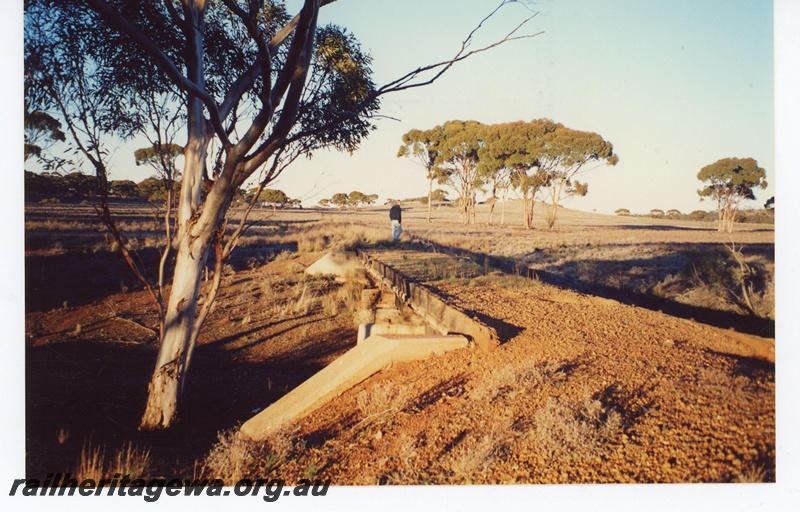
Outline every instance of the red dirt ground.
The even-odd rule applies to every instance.
[[[291,448],[267,471],[291,481],[311,475],[332,479],[333,484],[659,482],[775,481],[775,413],[774,340],[711,326],[529,280],[489,275],[471,280],[436,281],[428,284],[439,294],[498,330],[503,344],[489,355],[470,348],[428,360],[395,365],[352,389],[303,420],[291,437]],[[357,331],[350,312],[328,313],[319,305],[308,312],[291,310],[305,281],[298,271],[322,255],[307,252],[229,275],[199,342],[187,385],[182,424],[168,433],[148,434],[136,430],[155,356],[155,316],[144,291],[121,291],[114,278],[99,276],[96,290],[74,290],[56,283],[51,297],[39,286],[26,314],[26,441],[28,477],[73,470],[86,442],[110,452],[128,441],[151,449],[154,465],[147,471],[154,475],[192,475],[220,432],[237,426],[354,345]],[[76,254],[70,248],[57,255],[30,252],[28,273],[56,276],[69,270]],[[320,298],[341,286],[328,280],[312,280],[309,285]],[[368,416],[366,406],[388,394],[388,407]],[[389,260],[400,253],[388,251],[376,256]]]

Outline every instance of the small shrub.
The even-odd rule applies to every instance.
[[[203,461],[202,473],[209,477],[222,479],[226,486],[231,486],[241,479],[255,477],[262,478],[279,463],[286,460],[294,453],[304,448],[304,442],[294,439],[296,431],[286,428],[279,428],[263,441],[257,442],[249,440],[240,435],[238,430],[230,430],[219,433],[217,442]]]
[[[604,444],[621,434],[622,419],[619,413],[596,400],[586,397],[583,402],[562,401],[550,398],[544,406],[534,413],[534,429],[532,434],[540,450],[552,458],[564,460],[573,459],[582,460],[595,456],[604,450]]]
[[[493,436],[487,436],[480,439],[474,446],[470,445],[463,446],[459,449],[450,463],[450,467],[452,474],[452,478],[455,483],[461,483],[472,484],[474,476],[487,468],[495,456],[495,448]]]
[[[217,442],[204,460],[204,474],[222,479],[226,486],[230,486],[251,474],[260,459],[269,459],[269,453],[264,453],[263,445],[247,440],[235,430],[230,430],[219,433]]]
[[[300,313],[304,315],[308,314],[315,310],[319,302],[319,298],[308,282],[301,282],[298,286],[299,292],[296,292],[296,298],[291,310],[295,313]]]
[[[383,419],[391,412],[397,412],[405,408],[409,402],[411,397],[408,389],[404,386],[397,385],[390,381],[385,381],[374,386],[369,390],[364,390],[359,393],[357,397],[357,406],[363,418],[361,424],[371,424]]]
[[[289,251],[282,251],[276,255],[274,259],[275,262],[281,262],[290,260],[295,258],[295,254],[293,252]]]
[[[762,483],[767,481],[767,476],[763,466],[754,466],[756,465],[746,468],[734,478],[734,483]]]
[[[738,285],[735,263],[727,255],[719,251],[699,252],[687,253],[688,261],[680,271],[680,276],[689,281],[697,287],[707,287],[726,295],[727,291]]]

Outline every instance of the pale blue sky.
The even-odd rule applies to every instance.
[[[505,6],[478,34],[474,46],[494,41],[535,11],[540,12],[520,33],[542,33],[534,38],[510,42],[458,64],[433,85],[382,97],[382,114],[398,120],[383,119],[354,156],[323,151],[310,160],[296,162],[274,186],[310,205],[335,193],[356,190],[380,195],[381,200],[422,196],[428,191],[423,171],[408,160],[395,158],[402,134],[413,128],[425,129],[455,118],[493,123],[548,118],[572,128],[596,132],[612,142],[621,160],[615,168],[599,167],[582,178],[590,184],[589,195],[564,202],[570,208],[608,213],[623,207],[642,214],[654,208],[679,210],[714,209],[712,202],[699,202],[697,172],[704,166],[724,157],[753,157],[766,169],[769,185],[750,205],[759,207],[774,194],[773,71],[772,2],[761,0],[687,0],[659,1],[623,0],[551,0]],[[320,23],[332,22],[349,28],[373,56],[374,80],[381,85],[423,64],[441,61],[455,54],[467,33],[497,5],[500,0],[382,0],[377,11],[373,0],[339,0],[322,9]],[[134,141],[117,149],[111,169],[112,178],[140,181],[149,175],[149,169],[135,166],[132,151],[143,144]],[[303,2],[290,0],[290,12],[296,11]]]
[[[770,184],[774,177],[772,3],[763,1],[699,1],[564,0],[536,2],[532,7],[541,13],[528,24],[527,33],[545,32],[532,39],[512,42],[464,62],[430,87],[383,98],[384,113],[401,121],[384,120],[354,156],[320,153],[312,161],[300,162],[276,186],[293,196],[304,196],[308,205],[334,193],[355,190],[379,194],[381,198],[418,196],[426,193],[425,173],[411,162],[394,158],[403,133],[412,128],[429,128],[451,119],[471,119],[491,123],[547,117],[576,129],[595,131],[613,143],[621,161],[615,168],[599,167],[585,177],[590,184],[589,196],[568,201],[570,207],[609,213],[623,206],[639,213],[655,208],[689,210],[715,208],[710,202],[699,202],[697,174],[701,167],[724,157],[754,157],[766,170]],[[491,0],[383,1],[379,15],[372,11],[370,0],[340,0],[324,9],[323,20],[348,26],[373,55],[376,80],[380,84],[419,65],[445,58],[454,52],[469,29],[497,4]],[[496,37],[528,13],[520,5],[505,6],[503,16],[486,27],[486,40]],[[775,193],[771,184],[751,205],[758,206]]]

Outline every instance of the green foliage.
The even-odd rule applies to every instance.
[[[436,158],[436,165],[446,170],[448,177],[448,184],[458,193],[460,217],[462,223],[475,223],[475,200],[476,192],[484,183],[485,176],[479,166],[479,151],[483,145],[485,125],[474,121],[460,121],[456,120],[447,122],[440,127],[433,128],[441,133],[441,140],[437,143],[438,154]]]
[[[67,184],[61,175],[53,173],[41,173],[41,174],[25,171],[24,173],[25,201],[39,201],[71,196]]]
[[[691,252],[686,254],[688,260],[680,272],[680,277],[692,282],[697,286],[709,286],[723,291],[734,288],[739,284],[735,262],[725,253],[719,250],[708,252]]]
[[[367,199],[367,195],[359,191],[352,191],[347,197],[347,206],[351,206],[357,209],[360,205],[365,203]]]
[[[771,284],[769,274],[762,264],[752,261],[748,262],[742,252],[734,246],[706,251],[695,251],[684,253],[687,259],[678,276],[688,281],[696,288],[706,290],[713,296],[727,303],[735,306],[754,315],[770,316],[774,313],[767,297]]]
[[[310,92],[303,100],[294,132],[290,139],[297,141],[296,146],[301,153],[308,155],[318,149],[330,147],[351,153],[358,149],[360,143],[375,127],[371,122],[371,115],[379,109],[380,103],[375,94],[375,85],[372,79],[372,57],[362,50],[356,37],[344,28],[332,24],[317,29],[316,46],[308,84],[306,90]]]
[[[109,192],[122,198],[140,198],[141,194],[140,190],[136,183],[130,180],[114,180],[109,183]]]
[[[652,209],[650,212],[650,216],[656,218],[661,218],[665,216],[665,214],[663,210],[659,209]]]
[[[697,191],[701,198],[709,197],[716,201],[719,218],[719,231],[732,231],[741,200],[755,200],[754,188],[766,189],[767,185],[766,179],[766,171],[757,164],[756,160],[749,158],[725,158],[702,168],[697,176],[700,181],[704,183],[705,187]]]
[[[184,148],[176,144],[154,144],[153,146],[137,149],[134,153],[136,165],[149,165],[160,171],[164,170],[171,171],[175,168],[174,161],[184,152]],[[167,174],[174,178],[178,178],[173,171]]]
[[[341,209],[348,204],[348,194],[344,193],[335,193],[330,200],[330,203],[340,208]]]
[[[45,112],[36,110],[31,112],[26,108],[24,115],[24,160],[26,161],[32,156],[41,157],[43,150],[56,142],[65,141],[66,137],[63,131],[61,122]]]
[[[35,201],[43,199],[82,199],[95,197],[99,192],[98,181],[96,177],[78,172],[74,172],[64,175],[60,175],[56,173],[36,173],[25,171],[25,201]]]
[[[496,190],[515,188],[522,192],[526,227],[532,227],[533,204],[538,193],[546,190],[552,207],[548,212],[548,225],[553,226],[559,202],[562,196],[585,196],[588,192],[588,185],[575,179],[587,169],[586,164],[593,162],[603,162],[612,166],[618,162],[618,156],[614,153],[612,144],[596,133],[573,130],[547,119],[486,125],[473,121],[449,121],[428,131],[412,130],[405,134],[397,157],[418,158],[429,171],[429,178],[446,178],[448,183],[458,194],[462,222],[474,222],[475,192],[485,186],[491,186],[492,194],[491,205],[496,202]]]
[[[688,215],[689,220],[698,221],[713,221],[717,219],[716,215],[712,212],[710,212],[699,210],[695,210]]]
[[[264,189],[259,195],[257,202],[266,203],[267,206],[271,206],[273,210],[283,207],[291,202],[291,199],[283,191],[275,189]]]
[[[403,145],[398,149],[397,158],[405,157],[417,161],[426,171],[426,177],[431,181],[435,180],[439,183],[444,183],[447,179],[449,170],[438,165],[437,159],[440,153],[439,145],[442,141],[443,132],[440,126],[435,128],[422,131],[414,128],[402,136]]]
[[[619,216],[630,216],[631,214],[630,210],[625,208],[621,208],[617,210],[614,213]]]
[[[447,201],[447,198],[448,192],[442,189],[437,189],[432,192],[431,199],[434,202],[443,202]]]
[[[716,199],[729,194],[739,196],[745,199],[755,199],[753,188],[759,188],[763,189],[767,186],[765,169],[758,167],[756,160],[749,158],[742,159],[736,158],[725,158],[702,168],[697,176],[699,180],[705,183],[706,187],[698,191],[701,197],[712,197]]]
[[[141,196],[151,202],[165,201],[167,197],[168,181],[162,178],[150,177],[137,184]],[[177,183],[173,183],[173,198],[178,187]]]

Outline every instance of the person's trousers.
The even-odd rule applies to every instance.
[[[402,226],[400,222],[396,220],[392,220],[391,222],[392,230],[392,239],[393,241],[397,241],[399,240],[402,233]]]

